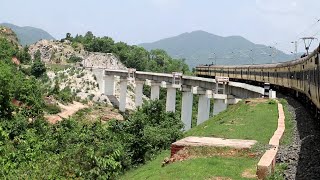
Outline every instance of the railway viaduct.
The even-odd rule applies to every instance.
[[[229,81],[228,78],[218,77],[214,79],[182,75],[181,73],[172,73],[172,74],[135,71],[135,69],[121,70],[115,70],[100,68],[96,68],[92,70],[97,77],[101,93],[110,96],[114,96],[115,86],[115,76],[120,76],[120,88],[119,109],[122,113],[125,111],[127,87],[128,81],[135,81],[135,103],[136,107],[142,106],[143,86],[147,81],[151,88],[151,100],[159,99],[160,87],[165,87],[167,90],[166,107],[166,111],[170,111],[175,112],[176,96],[176,91],[178,90],[182,91],[182,99],[181,120],[184,124],[184,130],[189,130],[191,127],[193,99],[193,94],[198,94],[199,96],[197,120],[197,125],[200,124],[209,119],[210,109],[210,98],[214,98],[213,116],[226,109],[228,104],[233,104],[237,102],[237,98],[251,98],[262,97],[265,93],[265,88],[264,88],[243,83]],[[275,97],[275,91],[270,90],[269,97]]]

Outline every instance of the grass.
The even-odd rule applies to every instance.
[[[231,150],[227,148],[214,148],[207,152],[197,150],[197,156],[183,161],[176,162],[169,164],[164,167],[161,167],[163,160],[170,155],[169,151],[164,151],[153,160],[135,169],[129,171],[119,179],[214,179],[218,177],[234,179],[255,179],[254,175],[256,169],[256,165],[259,160],[260,156],[251,157],[246,154],[223,156],[220,155],[226,153]],[[278,113],[277,108],[277,104],[271,101],[253,102],[246,103],[242,101],[235,105],[230,106],[227,110],[212,118],[200,125],[191,129],[185,133],[185,136],[205,136],[229,138],[240,139],[249,139],[258,141],[259,146],[268,144],[269,140],[272,136],[277,127]],[[261,148],[256,148],[247,152],[249,153],[261,151]],[[242,174],[248,172],[251,177],[247,177]]]
[[[136,180],[146,179],[155,180],[159,179],[163,180],[180,179],[208,179],[216,177],[225,177],[233,179],[249,179],[241,176],[246,170],[255,171],[255,167],[251,165],[257,163],[256,159],[250,159],[243,157],[202,157],[173,163],[163,167],[161,165],[163,160],[169,153],[169,151],[164,151],[154,160],[149,162],[145,165],[137,169],[132,170],[128,172],[123,176],[119,179],[127,180],[125,179]]]
[[[277,127],[278,114],[277,109],[277,104],[270,103],[266,102],[256,103],[246,103],[242,101],[237,104],[230,106],[227,111],[221,113],[200,125],[186,132],[185,136],[196,136],[217,137],[239,139],[245,139],[256,140],[261,143],[267,144],[272,136]]]
[[[288,102],[284,99],[280,99],[279,101],[283,106],[284,111],[285,115],[285,131],[280,143],[282,145],[288,145],[292,143],[294,135],[293,134],[293,130],[294,126],[293,121],[293,117],[291,113],[289,112],[288,107]]]
[[[71,67],[70,65],[56,64],[47,64],[46,66],[51,70],[55,72],[61,71]]]

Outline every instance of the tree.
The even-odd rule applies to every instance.
[[[71,33],[66,33],[66,38],[64,39],[69,40],[71,41],[72,39]]]
[[[31,57],[28,51],[28,47],[26,46],[25,46],[22,51],[21,49],[17,55],[17,57],[21,63],[26,64],[30,62],[31,61]]]
[[[46,71],[46,68],[44,63],[37,59],[36,59],[34,63],[32,65],[31,70],[31,74],[37,78],[41,77]]]
[[[39,49],[38,49],[34,55],[34,60],[37,61],[37,60],[41,61],[41,53]]]
[[[14,81],[13,83],[14,76],[12,72],[12,69],[8,65],[1,61],[0,62],[0,87],[1,85],[0,92],[0,103],[1,101],[0,110],[0,118],[6,118],[11,117],[13,109],[11,102],[13,99],[14,85]]]

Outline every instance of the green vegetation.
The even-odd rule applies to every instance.
[[[109,37],[95,37],[89,30],[84,36],[80,35],[77,35],[73,38],[70,33],[66,33],[66,38],[63,40],[68,40],[72,42],[73,47],[77,47],[79,43],[83,44],[84,48],[88,51],[95,52],[112,53],[118,57],[123,64],[127,67],[131,68],[135,68],[141,71],[164,72],[170,73],[176,71],[186,73],[190,73],[188,67],[185,63],[184,60],[171,58],[165,51],[157,49],[149,52],[143,48],[135,45],[131,46],[123,42],[119,42],[115,43],[113,39]]]
[[[40,60],[38,59],[37,58],[33,64],[32,63],[31,70],[31,74],[37,78],[41,77],[46,72],[46,68],[44,63]]]
[[[164,151],[154,160],[149,162],[145,165],[137,169],[129,171],[123,176],[120,179],[126,180],[127,179],[135,180],[146,179],[154,180],[159,179],[163,180],[180,179],[214,179],[220,177],[225,177],[233,179],[249,179],[241,176],[241,174],[250,167],[254,169],[253,164],[257,163],[256,159],[251,158],[251,159],[243,157],[203,157],[176,162],[163,167],[161,167],[162,161],[171,153],[168,151]],[[253,169],[248,169],[251,171]]]
[[[82,58],[74,55],[72,55],[68,60],[67,58],[67,62],[70,63],[75,63],[83,61],[82,60]]]
[[[114,179],[125,171],[149,160],[163,149],[167,149],[171,143],[182,136],[180,119],[175,113],[166,113],[163,100],[147,103],[131,115],[128,115],[126,121],[119,122],[114,120],[107,123],[103,123],[99,121],[87,121],[80,115],[86,113],[85,109],[72,117],[54,124],[48,124],[44,118],[44,111],[55,114],[61,110],[58,106],[44,103],[43,97],[50,94],[63,102],[71,102],[72,94],[69,87],[59,90],[58,80],[52,90],[45,81],[49,80],[43,75],[45,68],[44,64],[40,64],[40,53],[36,53],[35,57],[36,61],[31,66],[31,73],[26,73],[28,68],[21,68],[17,65],[12,63],[11,58],[18,53],[28,56],[24,50],[20,50],[5,39],[0,39],[0,50],[1,54],[0,65],[0,99],[0,152],[1,160],[0,179],[7,179]]]
[[[288,102],[284,99],[279,99],[280,102],[283,106],[284,111],[285,115],[285,131],[280,143],[280,144],[284,145],[288,145],[292,143],[294,135],[293,134],[293,130],[294,126],[293,121],[293,117],[291,113],[289,112],[288,107]]]
[[[153,160],[138,168],[131,170],[122,176],[121,179],[208,179],[217,177],[221,177],[235,179],[242,179],[255,178],[256,165],[260,158],[260,154],[264,152],[263,146],[267,144],[277,127],[277,104],[272,103],[272,101],[260,102],[251,101],[253,102],[246,103],[242,101],[235,105],[230,106],[227,110],[214,117],[202,124],[186,132],[184,136],[208,136],[228,138],[257,140],[258,144],[253,149],[234,154],[230,148],[201,148],[194,150],[198,153],[191,154],[191,158],[183,161],[174,162],[163,167],[161,166],[164,159],[169,156],[169,151],[164,151]]]
[[[128,148],[133,150],[131,155],[132,157],[131,162],[136,165],[145,162],[150,159],[156,154],[160,151],[169,148],[171,143],[182,137],[182,132],[180,131],[183,126],[180,117],[176,116],[176,114],[170,112],[166,114],[165,110],[164,101],[152,101],[146,103],[129,117],[127,121],[121,122],[117,121],[113,121],[110,128],[114,132],[122,135],[125,139],[125,143]]]
[[[278,113],[277,108],[277,104],[263,103],[254,102],[246,103],[242,101],[235,105],[229,107],[227,111],[222,112],[213,118],[194,128],[187,132],[186,131],[186,136],[196,136],[219,137],[225,138],[244,139],[248,139],[255,140],[267,145],[274,132],[277,128]]]
[[[56,104],[46,104],[45,107],[45,111],[50,114],[56,114],[61,112],[61,108]]]

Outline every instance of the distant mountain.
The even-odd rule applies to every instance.
[[[41,29],[28,26],[22,27],[7,23],[0,23],[0,26],[4,26],[9,28],[13,30],[16,34],[21,45],[23,46],[32,44],[42,39],[46,39],[50,40],[51,39],[56,39],[47,32]]]
[[[203,31],[194,31],[190,33],[184,33],[177,36],[164,39],[151,43],[144,43],[139,45],[149,50],[156,49],[162,49],[168,52],[168,54],[175,58],[185,58],[186,62],[190,67],[194,67],[200,64],[209,64],[214,63],[227,65],[244,64],[252,64],[250,63],[258,64],[276,62],[287,61],[293,59],[293,57],[279,50],[263,45],[253,43],[246,39],[240,36],[233,36],[225,37],[219,36]]]

